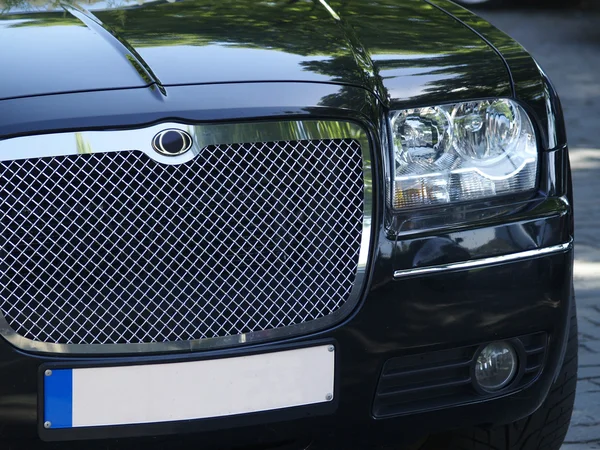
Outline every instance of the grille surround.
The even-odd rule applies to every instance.
[[[254,141],[268,142],[277,141],[354,139],[359,144],[362,155],[363,206],[360,252],[352,286],[345,302],[333,311],[315,319],[278,328],[259,329],[236,334],[161,342],[93,343],[67,343],[42,342],[24,337],[11,328],[4,316],[0,319],[0,333],[18,347],[39,352],[62,353],[125,353],[129,352],[180,351],[225,347],[254,342],[273,340],[323,329],[343,319],[356,305],[364,283],[370,239],[370,231],[372,193],[370,159],[370,149],[366,135],[362,129],[356,125],[345,122],[313,121],[285,122],[285,127],[281,126],[282,122],[274,123],[258,123],[185,127],[180,124],[164,124],[144,129],[104,132],[90,132],[78,133],[76,153],[86,153],[80,149],[93,149],[94,153],[121,153],[130,149],[118,149],[120,138],[127,137],[141,143],[136,151],[164,164],[181,164],[188,163],[206,151],[206,147],[212,145],[234,145],[249,141],[248,136],[252,135]],[[150,139],[144,142],[143,138],[165,128],[175,126],[192,133],[195,141],[193,152],[173,158],[163,159],[149,147]],[[17,138],[0,142],[0,153],[8,155],[3,146],[20,139],[20,148],[29,153],[25,160],[45,155],[32,155],[32,148],[24,141],[41,136]],[[73,139],[74,133],[42,136],[51,149],[44,151],[56,156],[58,144],[67,135]],[[72,155],[76,152],[68,148],[61,151],[62,156]],[[237,136],[229,142],[223,136]],[[82,147],[81,142],[87,143]]]

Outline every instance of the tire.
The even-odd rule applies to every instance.
[[[570,327],[566,353],[560,373],[542,406],[530,416],[508,425],[489,428],[482,428],[476,427],[471,429],[441,434],[429,439],[420,450],[559,450],[564,440],[568,430],[574,405],[577,380],[578,348],[577,322],[574,296],[571,308]]]

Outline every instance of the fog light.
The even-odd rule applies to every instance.
[[[475,372],[476,381],[479,386],[486,391],[494,392],[506,387],[514,378],[517,371],[517,366],[518,362],[516,353],[512,345],[507,342],[499,341],[487,345],[479,354],[476,361]]]

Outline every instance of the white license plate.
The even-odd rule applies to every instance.
[[[330,345],[211,360],[139,365],[45,370],[44,378],[44,427],[49,429],[104,426],[149,423],[218,417],[272,410],[332,401],[334,392],[334,352]]]

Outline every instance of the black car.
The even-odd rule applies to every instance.
[[[549,79],[521,46],[477,16],[447,0],[210,0],[35,3],[4,0],[0,22],[0,448],[164,449],[169,448],[310,449],[560,449],[573,409],[577,363],[577,329],[572,285],[574,228],[570,165],[561,106]]]

